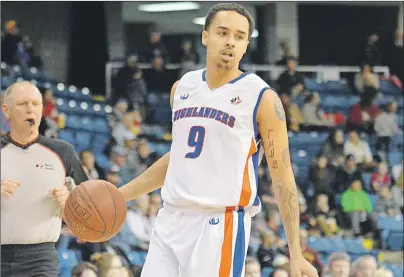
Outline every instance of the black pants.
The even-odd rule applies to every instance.
[[[58,254],[55,248],[55,243],[40,243],[42,244],[22,245],[1,245],[1,277],[58,277],[59,271],[59,263]]]

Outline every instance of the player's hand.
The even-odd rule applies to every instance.
[[[15,181],[7,180],[2,180],[1,183],[1,195],[7,198],[9,198],[14,194],[16,190],[20,185],[20,183]]]
[[[312,265],[301,255],[300,257],[291,258],[290,261],[291,277],[306,277],[304,276],[311,277],[319,277],[318,273],[315,267]]]

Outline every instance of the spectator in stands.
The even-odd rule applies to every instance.
[[[247,257],[245,263],[245,277],[261,277],[261,268],[259,263],[257,259],[252,257]]]
[[[85,150],[80,153],[79,157],[83,168],[89,179],[105,179],[105,175],[102,169],[96,164],[94,154],[91,150]]]
[[[142,197],[138,198],[132,202],[132,207],[128,210],[127,214],[126,221],[132,233],[138,242],[138,247],[143,250],[147,250],[149,246],[151,234],[153,226],[148,216],[148,214],[150,207],[150,195],[143,195]]]
[[[350,275],[350,257],[348,254],[339,252],[335,252],[329,257],[328,262],[328,273],[325,277],[349,277]]]
[[[194,49],[192,42],[188,40],[186,40],[182,43],[181,48],[180,61],[181,65],[181,69],[179,74],[179,78],[180,78],[186,73],[193,70],[196,70],[200,60],[199,54]]]
[[[277,268],[273,270],[269,276],[270,277],[288,277],[290,276],[288,271],[282,268]]]
[[[397,204],[392,195],[389,187],[382,187],[378,192],[378,198],[376,201],[375,208],[375,212],[379,215],[395,216],[400,214],[400,208]]]
[[[299,200],[300,221],[300,225],[305,227],[311,234],[313,230],[313,229],[316,225],[317,224],[315,218],[310,214],[309,214],[306,201],[303,201]]]
[[[108,115],[108,120],[109,126],[113,127],[112,128],[119,124],[123,122],[124,118],[125,115],[128,110],[128,103],[126,100],[122,99],[120,99],[115,105],[111,114]]]
[[[389,270],[381,267],[377,269],[374,275],[374,277],[394,277],[393,272]]]
[[[114,185],[118,187],[122,183],[122,179],[120,175],[120,167],[114,164],[113,163],[107,171],[106,178],[106,180],[109,182]]]
[[[136,140],[136,136],[132,134],[129,134],[124,137],[124,147],[126,152],[127,162],[127,166],[130,173],[130,175],[135,177],[139,175],[140,173],[140,162],[138,154],[136,150],[137,143]]]
[[[293,56],[290,45],[288,43],[283,42],[280,46],[281,46],[283,52],[282,59],[276,62],[276,65],[280,65],[285,66],[287,65],[289,59],[293,59],[294,58],[294,54]]]
[[[59,129],[58,122],[59,114],[56,107],[55,100],[53,97],[53,93],[51,89],[47,88],[44,93],[43,100],[43,119],[46,120],[47,127],[48,127],[45,133],[47,137],[48,136],[51,137],[55,137]]]
[[[316,268],[318,272],[321,272],[322,268],[322,264],[320,261],[318,252],[314,249],[310,248],[307,244],[308,238],[308,231],[304,229],[300,229],[299,234],[300,234],[300,238],[301,248],[302,249],[304,258],[309,262]]]
[[[352,154],[355,158],[355,160],[359,168],[363,170],[371,170],[376,169],[377,165],[376,161],[374,161],[373,156],[368,143],[364,140],[360,138],[358,132],[355,130],[351,130],[348,135],[348,139],[344,144],[344,154],[347,155]]]
[[[279,91],[286,93],[290,96],[294,96],[303,94],[305,90],[305,85],[303,76],[298,72],[296,71],[297,61],[295,58],[289,58],[287,61],[287,70],[280,75],[278,81],[277,79],[277,83],[279,87]]]
[[[133,277],[141,277],[142,270],[143,266],[142,265],[140,266],[133,266],[132,269]]]
[[[388,172],[387,164],[385,162],[381,162],[378,166],[377,171],[373,172],[371,176],[372,192],[376,193],[383,187],[390,187],[392,183],[392,181],[389,173]]]
[[[125,115],[124,113],[123,121],[117,125],[113,127],[112,135],[115,139],[118,146],[123,147],[124,147],[124,138],[133,134],[134,125],[134,121],[133,114],[131,113],[126,113]]]
[[[155,152],[150,151],[148,139],[143,138],[138,141],[137,153],[138,152],[140,163],[140,172],[143,172],[149,167],[156,161],[157,161],[158,157],[157,153]]]
[[[150,40],[148,44],[146,46],[143,51],[142,60],[143,61],[147,63],[151,62],[156,56],[160,56],[162,57],[164,61],[168,62],[169,60],[169,54],[166,48],[162,42],[161,39],[161,34],[160,32],[156,30],[152,30],[150,33]]]
[[[316,202],[313,214],[314,214],[317,227],[321,232],[321,234],[330,237],[337,234],[339,231],[336,218],[336,212],[330,209],[328,201],[328,196],[324,194],[319,194],[316,198]]]
[[[268,267],[272,267],[274,261],[277,255],[285,255],[285,251],[283,250],[286,244],[283,240],[278,237],[270,230],[264,230],[261,234],[261,240],[262,242],[257,252],[257,258],[260,264],[261,268]]]
[[[397,104],[394,102],[390,102],[392,103],[387,104],[378,116],[376,117],[374,127],[377,137],[376,150],[380,152],[384,155],[390,151],[390,146],[392,138],[395,134],[399,132],[399,129],[397,121],[397,116],[396,112],[397,110]]]
[[[265,229],[268,229],[272,231],[275,235],[280,236],[280,227],[281,221],[279,212],[276,210],[270,210],[267,212],[266,219],[266,224]]]
[[[374,277],[375,274],[377,269],[377,262],[376,260],[373,256],[367,255],[363,256],[362,256],[356,260],[353,264],[351,269],[352,271],[352,277]]]
[[[399,164],[396,164],[392,165],[392,175],[394,179],[397,183],[397,180],[400,178],[400,174],[402,177],[403,173],[404,163],[404,159],[401,160],[403,161]]]
[[[378,45],[379,38],[378,34],[374,32],[371,32],[367,38],[367,42],[364,49],[364,55],[363,62],[364,62],[373,66],[380,65],[381,65],[382,60],[381,53],[379,49],[379,43]]]
[[[71,277],[97,277],[99,276],[98,269],[96,266],[88,262],[83,262],[74,266],[71,272]]]
[[[343,166],[337,170],[334,185],[334,192],[337,193],[341,193],[348,189],[354,180],[360,180],[362,184],[363,183],[363,179],[361,171],[357,168],[357,164],[356,163],[355,158],[352,154],[348,154],[345,159],[345,162]]]
[[[373,72],[372,67],[368,64],[363,64],[361,67],[361,71],[355,75],[354,84],[355,88],[359,94],[360,94],[365,98],[371,101],[373,101],[373,100],[379,91],[380,87],[380,84],[378,76]]]
[[[390,71],[390,73],[396,75],[403,84],[404,82],[404,63],[402,62],[404,59],[403,35],[402,31],[396,30],[395,35],[394,43],[390,52],[388,64]]]
[[[299,132],[301,123],[302,124],[304,124],[304,119],[297,105],[293,103],[290,103],[290,98],[288,94],[286,93],[281,93],[280,97],[285,111],[286,118],[288,129],[289,130],[295,132]]]
[[[34,47],[32,42],[29,36],[24,36],[22,39],[23,44],[25,51],[28,55],[29,59],[28,64],[29,67],[35,67],[39,69],[42,69],[43,65],[43,63],[40,57],[36,55]]]
[[[119,256],[114,254],[108,253],[94,253],[91,257],[91,262],[96,266],[99,271],[99,276],[102,277],[109,277],[113,276],[126,277],[130,277],[128,269],[124,266]]]
[[[348,117],[346,129],[349,130],[353,129],[370,134],[374,133],[374,123],[376,118],[380,112],[377,106],[373,104],[373,100],[366,99],[362,94],[360,97],[361,98],[360,102],[352,106],[349,112]]]
[[[173,82],[175,81],[170,72],[165,68],[164,61],[162,56],[155,56],[152,61],[152,69],[146,69],[144,73],[144,78],[145,78],[149,93],[159,94],[157,95],[163,94],[168,95],[170,91]]]
[[[393,176],[397,176],[398,177],[394,177],[395,181],[395,185],[392,186],[391,191],[395,202],[404,214],[404,198],[403,200],[404,194],[404,181],[403,166],[404,160],[401,165],[401,172],[396,169],[400,169],[399,167],[400,165],[395,165],[392,170],[393,172]],[[396,171],[398,171],[399,172],[397,174]]]
[[[355,236],[358,236],[362,234],[366,234],[374,231],[374,224],[375,222],[372,214],[373,210],[371,201],[368,194],[362,190],[362,183],[358,180],[352,181],[352,183],[350,188],[342,194],[341,200],[341,204],[343,211],[349,218],[350,224]]]
[[[333,126],[333,123],[325,118],[324,112],[320,107],[320,97],[318,93],[312,93],[306,97],[302,110],[304,121],[306,127],[304,128],[311,130],[327,130]]]
[[[125,148],[118,146],[114,146],[112,149],[111,153],[110,160],[112,164],[113,165],[119,168],[119,173],[121,181],[118,185],[118,187],[122,185],[123,184],[125,184],[134,178],[131,174],[131,173],[128,167],[127,157],[127,153],[125,149]]]
[[[113,106],[117,103],[118,99],[125,99],[128,103],[129,109],[138,108],[144,105],[146,101],[147,91],[146,81],[144,79],[142,70],[138,67],[137,62],[137,55],[132,55],[127,58],[127,64],[119,70],[114,80],[114,92],[110,101],[110,104]]]
[[[22,45],[22,38],[19,33],[19,29],[16,21],[14,20],[10,20],[5,24],[4,37],[2,38],[1,47],[1,61],[3,61],[10,65],[18,64],[17,53],[19,45]]]
[[[330,165],[334,166],[335,167],[343,166],[345,159],[343,150],[344,148],[344,132],[338,129],[334,129],[330,134],[327,139],[322,146],[321,155],[327,158]]]
[[[1,136],[5,136],[10,130],[9,128],[9,124],[8,120],[3,112],[4,111],[0,111],[0,134]],[[0,105],[4,104],[3,103],[3,100],[4,96],[3,91],[0,97]]]
[[[309,180],[314,189],[314,192],[316,195],[321,194],[326,194],[331,200],[332,205],[334,208],[334,195],[333,186],[335,178],[335,171],[328,165],[328,161],[326,157],[319,155],[316,160],[315,164],[312,165],[309,170]]]

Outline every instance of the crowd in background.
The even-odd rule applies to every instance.
[[[302,227],[300,237],[304,255],[325,277],[391,277],[391,272],[378,267],[374,256],[365,256],[353,262],[346,253],[334,253],[327,264],[321,263],[317,251],[307,246],[307,236],[328,236],[361,237],[373,240],[376,247],[380,247],[380,235],[376,226],[377,215],[399,216],[403,214],[403,162],[396,164],[388,164],[387,156],[395,135],[401,132],[397,120],[397,104],[393,101],[379,107],[374,103],[380,93],[380,77],[371,70],[374,65],[380,64],[381,54],[378,50],[375,37],[370,37],[365,50],[361,71],[354,76],[352,84],[355,92],[360,98],[360,102],[352,106],[345,121],[339,113],[329,114],[320,109],[321,99],[318,93],[307,91],[303,74],[297,71],[297,58],[291,53],[288,45],[284,45],[284,56],[277,64],[287,67],[277,80],[270,80],[271,85],[276,88],[286,111],[288,130],[295,133],[313,131],[330,133],[312,163],[308,175],[310,185],[304,188],[299,186],[299,202]],[[106,100],[114,107],[108,118],[112,138],[104,151],[112,164],[106,171],[96,164],[94,153],[89,149],[78,154],[89,179],[104,179],[119,187],[142,173],[158,159],[159,155],[151,150],[147,134],[152,125],[148,107],[148,95],[167,95],[173,83],[185,73],[196,68],[200,58],[189,41],[182,43],[181,69],[177,71],[167,70],[165,64],[170,55],[161,41],[161,35],[156,30],[151,34],[149,46],[139,53],[129,56],[125,67],[121,68],[114,79],[112,98]],[[71,238],[70,231],[64,227],[58,245],[66,244],[69,249],[79,250],[84,262],[79,264],[73,269],[72,276],[140,276],[141,268],[133,267],[125,255],[126,250],[147,251],[156,214],[161,205],[161,198],[158,191],[131,201],[124,227],[116,237],[105,243],[86,243]],[[263,211],[253,219],[251,241],[260,245],[254,257],[250,252],[246,264],[246,277],[261,277],[261,269],[269,266],[273,267],[272,277],[288,277],[288,251],[285,237],[281,230],[281,220],[273,193],[269,171],[264,160],[259,169],[259,192],[263,205]],[[22,68],[41,67],[40,57],[36,57],[28,37],[20,35],[15,21],[10,21],[6,25],[2,43],[2,60],[10,64],[19,64]],[[41,134],[57,138],[59,114],[50,88],[42,90],[44,97],[44,117]],[[376,148],[372,150],[367,141],[360,137],[363,132],[377,140]],[[139,61],[152,63],[150,69],[141,70],[138,65]],[[371,172],[371,183],[365,185],[364,172]],[[403,80],[395,76],[391,78],[401,90]],[[377,195],[376,206],[371,205],[370,195]],[[302,108],[295,103],[299,97],[305,99]],[[7,127],[2,125],[2,135],[7,134]],[[341,195],[340,205],[335,195]]]

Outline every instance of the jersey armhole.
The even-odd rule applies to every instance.
[[[257,99],[253,112],[253,118],[254,134],[254,138],[257,143],[261,138],[260,137],[260,136],[258,128],[257,114],[258,112],[259,105],[261,101],[263,95],[266,90],[271,89],[269,86],[265,86],[267,87],[262,88],[258,95]]]

